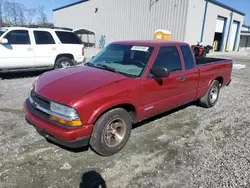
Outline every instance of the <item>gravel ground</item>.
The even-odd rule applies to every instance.
[[[121,187],[133,188],[144,187],[250,187],[250,110],[250,55],[242,57],[235,55],[230,57],[237,63],[245,63],[247,68],[240,70],[233,70],[232,81],[230,86],[222,89],[219,101],[213,109],[204,109],[193,105],[189,105],[151,119],[137,125],[133,129],[131,137],[124,149],[119,153],[111,157],[100,157],[90,150],[84,151],[70,151],[49,143],[35,132],[34,128],[26,123],[23,116],[22,106],[33,81],[39,73],[19,74],[5,76],[0,82],[0,181],[0,188],[31,188],[35,187],[44,188],[71,188],[84,187],[88,188],[93,181],[105,184],[108,188]]]

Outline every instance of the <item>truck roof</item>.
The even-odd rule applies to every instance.
[[[164,41],[148,40],[132,40],[128,41],[120,41],[112,42],[112,44],[119,44],[136,45],[152,46],[156,46],[173,45],[189,45],[188,43],[177,41]]]

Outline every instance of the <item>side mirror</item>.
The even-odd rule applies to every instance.
[[[170,73],[168,69],[164,68],[153,68],[152,67],[151,72],[155,77],[159,78],[163,78],[168,77]]]
[[[5,38],[3,38],[0,42],[2,44],[8,44],[8,40]]]

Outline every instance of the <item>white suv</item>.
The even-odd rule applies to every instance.
[[[69,66],[73,66],[77,64],[83,63],[84,59],[84,46],[80,38],[74,33],[70,29],[62,28],[48,28],[14,27],[8,28],[0,29],[0,72],[24,71],[31,70],[42,70],[64,68]]]

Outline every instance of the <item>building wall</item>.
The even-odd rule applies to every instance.
[[[242,27],[241,31],[250,31],[250,28],[246,27]]]
[[[172,31],[172,40],[183,41],[184,39],[186,24],[188,0],[160,0],[155,3],[150,6],[150,4],[150,0],[98,0],[92,0],[63,9],[54,12],[54,22],[56,26],[61,26],[75,28],[73,29],[84,28],[89,29],[96,32],[96,42],[98,43],[101,34],[106,34],[106,43],[118,40],[149,40],[153,39],[154,31],[158,29],[166,29]],[[95,8],[98,8],[98,12],[95,14]],[[153,0],[151,2],[156,2]]]
[[[200,41],[200,38],[202,29],[203,17],[205,9],[205,1],[203,0],[190,0],[188,5],[187,22],[187,26],[184,41],[189,43],[191,45],[197,44],[197,41]],[[206,45],[208,42],[208,41],[204,41]]]
[[[202,29],[203,19],[205,8],[206,1],[204,0],[190,0],[188,7],[187,26],[186,34],[185,37],[185,41],[191,44],[196,44],[198,40],[199,41],[200,41]],[[219,16],[227,18],[227,23],[224,38],[224,45],[226,45],[227,38],[228,32],[230,37],[230,35],[229,30],[230,16],[231,11],[229,10],[209,2],[208,5],[204,31],[203,40],[204,44],[211,45],[213,44],[215,30],[216,28],[217,17]],[[245,17],[241,15],[236,13],[233,13],[233,17],[232,22],[233,20],[241,22],[240,23],[240,28],[242,24]],[[239,43],[239,37],[240,33],[239,33],[237,38],[238,42],[236,43]],[[229,43],[228,48],[230,44]]]

